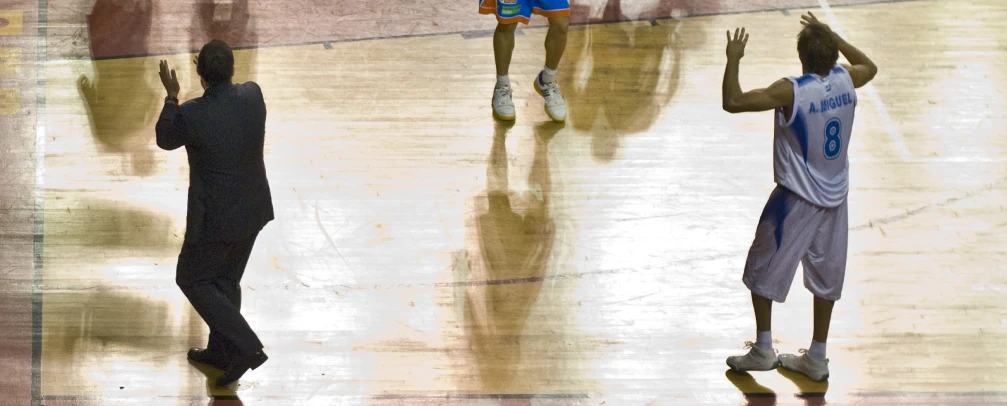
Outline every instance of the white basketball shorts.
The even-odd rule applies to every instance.
[[[796,273],[798,262],[803,263],[805,287],[817,297],[827,300],[840,300],[844,281],[848,246],[848,214],[846,201],[836,208],[823,208],[810,203],[783,187],[777,186],[771,195],[762,213],[744,271],[743,282],[755,294],[781,303],[785,301]]]

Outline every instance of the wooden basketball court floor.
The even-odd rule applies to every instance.
[[[7,47],[3,73],[5,92],[3,153],[2,303],[0,405],[145,405],[636,405],[1007,404],[1007,278],[1005,274],[1007,149],[1003,91],[1007,75],[1007,5],[999,0],[884,2],[623,2],[621,15],[605,17],[617,1],[598,0],[584,6],[571,33],[559,76],[571,113],[566,126],[550,124],[530,83],[542,64],[543,20],[520,30],[512,70],[519,119],[512,127],[493,122],[489,105],[493,82],[492,19],[475,15],[475,2],[448,9],[472,20],[411,36],[423,14],[373,25],[344,20],[350,34],[296,44],[270,44],[271,33],[258,33],[258,45],[237,51],[237,81],[254,80],[264,88],[269,111],[266,161],[278,218],[261,233],[245,275],[243,312],[267,346],[270,362],[243,377],[236,390],[213,388],[214,372],[187,363],[185,350],[205,344],[207,329],[174,284],[175,260],[184,230],[187,171],[184,152],[161,152],[153,143],[153,128],[163,95],[156,74],[157,60],[167,58],[183,80],[183,100],[201,94],[189,49],[203,41],[182,28],[156,31],[147,43],[180,45],[184,51],[147,49],[148,56],[91,57],[60,51],[75,46],[87,4],[23,3],[21,20],[6,12],[8,42],[21,32],[22,48]],[[771,114],[728,115],[719,108],[726,30],[745,25],[752,34],[740,72],[743,89],[765,86],[782,76],[801,74],[795,50],[800,15],[810,9],[876,60],[880,71],[872,86],[862,89],[851,150],[849,267],[844,297],[836,306],[829,344],[831,380],[819,384],[787,372],[729,373],[723,360],[754,338],[754,318],[740,274],[762,207],[772,188]],[[809,346],[812,300],[797,278],[787,303],[774,306],[774,338],[781,353]],[[154,25],[171,26],[171,14]]]

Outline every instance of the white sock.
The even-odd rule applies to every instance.
[[[813,340],[811,345],[807,353],[809,357],[815,360],[822,361],[826,360],[826,343],[819,342]]]
[[[555,80],[556,72],[556,70],[552,70],[547,67],[545,67],[542,71],[542,79],[544,83],[549,83]]]
[[[497,76],[497,85],[510,85],[509,75],[504,75],[502,76]]]
[[[758,331],[757,334],[756,346],[761,349],[766,350],[772,350],[772,336],[771,331]]]

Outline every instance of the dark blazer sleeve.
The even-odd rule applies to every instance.
[[[182,112],[181,106],[173,103],[165,103],[164,107],[159,118],[155,128],[157,146],[165,150],[174,150],[184,145],[187,131],[187,129]]]

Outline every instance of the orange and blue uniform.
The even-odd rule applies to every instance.
[[[569,17],[570,13],[570,5],[569,0],[479,0],[480,7],[478,11],[482,14],[495,14],[499,22],[503,24],[520,23],[528,24],[533,13],[549,18]]]

